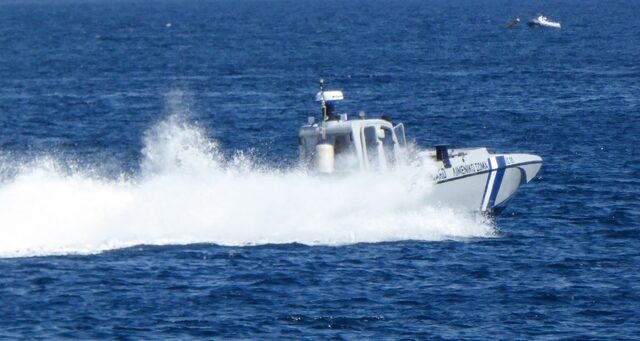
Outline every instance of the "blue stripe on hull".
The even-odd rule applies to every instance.
[[[504,175],[506,171],[506,162],[504,156],[496,157],[497,166],[496,170],[497,172],[496,177],[491,190],[491,194],[488,205],[487,209],[491,209],[495,205],[495,201],[497,197]]]
[[[482,211],[484,209],[484,205],[487,199],[487,192],[491,178],[491,171],[492,169],[491,158],[488,158],[487,161],[488,166],[489,166],[487,178],[483,194],[481,204],[480,210]]]

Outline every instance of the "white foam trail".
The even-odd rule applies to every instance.
[[[47,159],[22,166],[18,173],[0,184],[0,257],[94,252],[140,244],[154,244],[206,242],[228,245],[248,245],[297,242],[312,245],[338,245],[362,242],[377,242],[412,239],[421,240],[463,239],[473,237],[489,237],[494,235],[493,226],[475,216],[432,205],[425,201],[431,189],[428,164],[419,163],[390,174],[359,174],[332,178],[310,175],[300,170],[264,169],[241,153],[230,159],[223,159],[214,141],[207,139],[203,130],[173,116],[157,125],[146,134],[142,172],[134,179],[101,179],[81,171],[61,170],[54,160]],[[4,167],[8,167],[8,161],[0,159]]]

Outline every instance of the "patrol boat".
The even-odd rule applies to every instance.
[[[341,90],[325,91],[321,80],[320,90],[315,97],[322,105],[323,118],[321,122],[316,122],[314,117],[309,117],[307,124],[302,126],[299,131],[299,142],[301,163],[317,173],[330,174],[349,172],[356,170],[377,172],[390,171],[407,161],[407,142],[403,123],[393,125],[388,118],[367,118],[365,113],[361,112],[358,118],[350,119],[347,114],[336,114],[334,105],[345,98]],[[520,186],[529,182],[536,176],[542,166],[542,157],[530,154],[508,154],[492,153],[486,148],[451,148],[445,145],[439,145],[419,155],[431,159],[437,171],[431,174],[424,174],[425,177],[431,177],[434,183],[432,195],[440,203],[450,207],[496,215],[500,214],[507,204],[514,196]]]

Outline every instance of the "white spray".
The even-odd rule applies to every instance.
[[[358,173],[349,176],[321,177],[309,174],[302,170],[282,170],[265,168],[241,153],[231,158],[223,158],[215,142],[207,138],[203,130],[174,115],[147,131],[140,174],[133,179],[103,179],[82,171],[61,170],[54,159],[44,159],[24,166],[14,175],[0,183],[0,257],[78,253],[92,253],[140,244],[177,244],[203,242],[225,245],[249,245],[296,242],[311,245],[339,245],[363,242],[378,242],[400,240],[439,240],[494,236],[494,226],[479,217],[429,203],[427,198],[432,186],[430,174],[432,165],[421,162],[387,174]],[[10,162],[0,157],[0,168],[9,166]]]

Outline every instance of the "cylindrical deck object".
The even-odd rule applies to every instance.
[[[321,143],[316,145],[315,150],[316,148],[315,160],[316,158],[316,168],[318,172],[323,173],[333,173],[334,169],[335,158],[334,153],[334,149],[333,145],[326,143]]]

